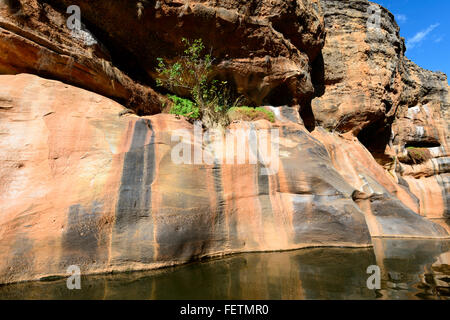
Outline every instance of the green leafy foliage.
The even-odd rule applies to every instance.
[[[170,113],[178,115],[185,116],[192,119],[198,119],[200,115],[200,111],[199,109],[191,100],[179,97],[175,95],[168,95],[169,99],[173,102],[173,105],[170,110]]]
[[[223,127],[228,124],[228,119],[227,112],[230,107],[236,106],[240,99],[235,97],[228,82],[215,79],[210,79],[213,67],[213,59],[211,54],[203,54],[205,47],[201,39],[197,39],[193,41],[183,38],[182,41],[185,47],[184,54],[173,63],[168,63],[161,58],[157,58],[157,66],[156,70],[159,76],[157,80],[157,85],[162,86],[174,93],[184,96],[189,95],[192,99],[199,112],[198,116],[202,121],[205,126],[210,128],[216,126]],[[181,104],[178,105],[177,110],[181,110]],[[186,104],[183,104],[183,108],[188,108]]]
[[[229,116],[231,120],[236,120],[253,121],[261,119],[265,119],[271,122],[275,122],[275,116],[273,112],[261,107],[253,108],[246,106],[239,107],[232,107],[228,112]]]
[[[176,62],[171,63],[167,63],[161,58],[157,58],[157,66],[156,70],[160,76],[157,80],[157,85],[165,87],[173,92],[175,92],[180,89],[185,89],[193,96],[194,100],[202,98],[203,91],[208,85],[208,77],[212,69],[212,59],[210,54],[202,56],[202,53],[205,48],[201,39],[197,39],[191,42],[191,41],[183,37],[182,41],[185,46],[184,55],[179,58]]]
[[[432,156],[429,150],[425,148],[408,147],[407,150],[408,156],[412,163],[417,164],[423,163],[424,162],[432,158]]]

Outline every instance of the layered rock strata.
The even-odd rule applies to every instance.
[[[0,257],[0,283],[64,276],[69,265],[79,265],[83,274],[157,268],[191,261],[202,257],[252,251],[284,250],[315,246],[371,247],[376,237],[449,239],[448,106],[448,85],[444,74],[423,70],[404,57],[405,46],[391,13],[365,0],[339,1],[197,1],[53,1],[16,0],[0,7]],[[181,38],[202,38],[215,57],[215,75],[228,79],[249,100],[274,112],[277,121],[235,122],[227,129],[249,136],[276,130],[278,151],[277,164],[255,161],[239,162],[240,153],[226,161],[227,148],[212,153],[208,139],[198,140],[195,126],[183,118],[160,113],[165,97],[154,89],[156,57],[174,59],[182,53]],[[83,28],[75,34],[66,27],[66,4],[81,6]],[[367,24],[374,12],[380,12],[380,28]],[[244,150],[251,150],[250,138],[244,142]],[[208,162],[215,153],[221,162]]]
[[[392,177],[398,188],[404,189],[409,196],[398,195],[401,201],[416,212],[445,224],[445,220],[449,218],[449,169],[448,128],[450,121],[448,112],[450,104],[449,86],[445,74],[422,69],[406,58],[404,39],[399,36],[399,28],[390,12],[378,5],[364,0],[345,1],[321,0],[327,35],[325,45],[322,52],[324,65],[323,78],[323,95],[312,100],[312,108],[317,124],[334,133],[348,133],[359,140],[371,153],[374,158]],[[373,14],[378,14],[379,24],[371,25]],[[360,162],[356,168],[373,165]]]

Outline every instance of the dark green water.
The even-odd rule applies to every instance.
[[[123,274],[81,277],[81,290],[67,290],[65,279],[51,282],[34,282],[0,286],[0,299],[450,299],[450,241],[390,240],[375,240],[374,248],[365,249],[323,248],[308,249],[286,252],[241,254],[220,259],[149,272],[138,272]],[[378,265],[381,270],[381,290],[369,290],[365,284],[369,276],[366,272],[368,265]]]

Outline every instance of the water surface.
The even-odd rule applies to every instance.
[[[0,299],[450,299],[450,241],[418,240],[383,240],[379,239],[374,242],[374,248],[359,249],[339,248],[316,248],[285,252],[241,254],[182,266],[152,271],[81,277],[82,290],[67,290],[66,280],[31,282],[0,286]],[[368,290],[366,283],[369,276],[366,272],[369,265],[378,265],[381,270],[381,290]]]

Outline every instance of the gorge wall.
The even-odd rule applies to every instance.
[[[230,253],[292,249],[315,246],[370,247],[376,237],[449,239],[449,163],[447,142],[449,130],[449,88],[446,75],[423,70],[404,57],[405,47],[393,15],[380,6],[380,28],[369,28],[372,2],[357,0],[240,1],[57,1],[16,0],[0,3],[0,284],[65,275],[68,265],[79,265],[84,274],[157,268]],[[273,111],[277,121],[233,122],[230,129],[259,133],[274,129],[279,133],[279,169],[271,175],[262,174],[265,164],[229,164],[225,163],[176,164],[171,156],[178,143],[172,139],[174,131],[184,130],[187,147],[208,153],[207,144],[195,140],[195,127],[183,118],[161,112],[166,98],[155,86],[155,62],[158,57],[173,59],[182,54],[180,39],[201,37],[215,58],[215,74],[235,84],[238,91],[250,101]],[[66,27],[66,7],[75,4],[81,8],[83,27],[77,34]]]

